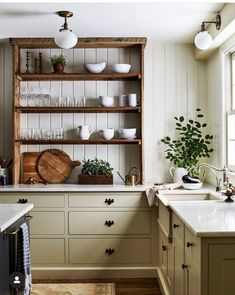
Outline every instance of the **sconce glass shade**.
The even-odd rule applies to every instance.
[[[61,30],[54,39],[56,44],[61,48],[66,49],[68,49],[74,47],[77,43],[78,40],[76,35],[74,33],[67,29],[63,29],[65,30]]]
[[[202,50],[208,49],[211,46],[212,42],[212,38],[208,31],[200,31],[195,37],[194,42],[197,48],[201,49]]]

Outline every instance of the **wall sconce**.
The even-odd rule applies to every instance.
[[[209,48],[211,46],[212,42],[212,38],[209,32],[205,30],[205,24],[208,23],[213,23],[216,25],[216,29],[219,30],[221,26],[221,18],[219,14],[218,14],[215,21],[206,21],[202,22],[201,29],[201,30],[195,37],[194,42],[197,48],[202,49],[200,50],[205,50]]]
[[[61,17],[64,17],[64,24],[62,25],[62,29],[59,30],[59,32],[55,38],[54,37],[55,42],[60,48],[67,49],[71,48],[75,46],[78,40],[77,41],[77,37],[73,32],[72,34],[72,30],[69,30],[67,20],[68,17],[72,17],[73,15],[73,13],[69,11],[60,11],[56,13]]]

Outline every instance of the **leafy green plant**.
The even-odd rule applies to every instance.
[[[108,176],[106,177],[112,176],[112,171],[113,169],[109,163],[109,162],[99,159],[95,158],[94,160],[90,160],[90,159],[87,160],[83,159],[82,172],[82,174],[91,175],[103,175]]]
[[[64,55],[62,54],[58,55],[54,55],[49,58],[50,61],[52,65],[57,64],[65,65],[66,63],[66,59]]]
[[[203,129],[208,125],[200,121],[204,116],[200,113],[202,109],[196,109],[196,120],[189,119],[186,123],[183,116],[173,118],[176,120],[176,129],[178,133],[177,139],[173,140],[168,136],[160,140],[169,147],[165,150],[166,154],[165,158],[170,160],[177,167],[183,167],[187,169],[190,175],[195,176],[199,175],[195,168],[198,164],[200,157],[209,158],[211,153],[213,152],[213,149],[209,147],[214,136],[207,134],[203,136]]]

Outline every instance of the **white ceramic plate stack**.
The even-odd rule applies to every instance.
[[[106,64],[104,61],[103,63],[93,64],[85,64],[83,65],[86,70],[91,73],[100,73],[105,69],[106,65]]]
[[[122,139],[135,139],[136,137],[136,128],[122,128],[124,129],[119,129],[119,137]]]

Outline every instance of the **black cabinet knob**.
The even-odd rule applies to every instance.
[[[173,228],[178,228],[180,226],[177,224],[173,224]]]
[[[113,224],[114,226],[114,221],[108,220],[106,220],[105,223],[106,226],[111,227]]]
[[[190,242],[187,242],[187,246],[188,248],[193,246],[194,245]]]
[[[184,264],[182,264],[182,269],[186,269],[188,266]]]
[[[114,203],[114,199],[107,199],[106,197],[105,202],[107,205],[112,205],[110,204]]]
[[[113,254],[114,254],[115,250],[114,248],[110,249],[112,248],[106,248],[105,253],[109,255],[109,256]]]
[[[165,251],[167,250],[167,246],[163,245],[162,246],[162,250]]]

